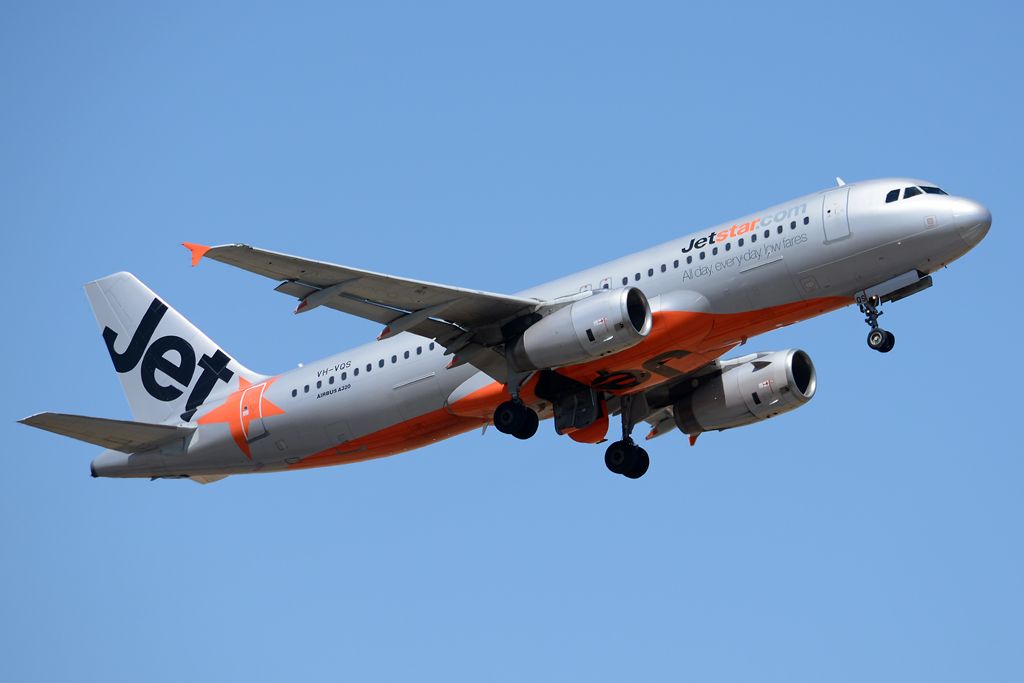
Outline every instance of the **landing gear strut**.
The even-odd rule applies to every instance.
[[[866,316],[865,321],[871,328],[867,338],[867,343],[870,348],[883,353],[887,353],[893,349],[896,340],[894,334],[878,326],[878,319],[882,314],[879,308],[881,302],[878,296],[858,297],[857,301],[860,311]]]
[[[611,444],[607,449],[605,455],[605,464],[611,472],[635,479],[642,477],[648,470],[650,462],[648,453],[632,441],[631,434],[634,424],[631,412],[632,402],[632,397],[624,395],[621,399],[622,431],[622,439]]]

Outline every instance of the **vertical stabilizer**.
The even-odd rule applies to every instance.
[[[265,379],[241,365],[197,328],[130,273],[120,272],[87,284],[85,289],[105,343],[121,382],[133,415],[139,421],[154,423],[191,421],[197,409],[208,400],[222,396],[237,387],[239,376],[254,383]]]

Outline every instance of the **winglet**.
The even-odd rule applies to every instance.
[[[192,267],[197,266],[202,257],[211,249],[211,247],[198,244],[185,242],[181,244],[186,248],[190,250],[191,254],[191,261]]]

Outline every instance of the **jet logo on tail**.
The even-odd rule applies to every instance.
[[[218,348],[212,356],[204,354],[197,362],[194,348],[187,340],[175,335],[166,335],[150,343],[156,329],[169,307],[158,298],[154,298],[124,351],[119,352],[113,347],[119,333],[105,326],[102,334],[116,371],[121,374],[132,372],[138,365],[143,386],[149,395],[160,401],[171,402],[182,396],[192,383],[197,367],[202,371],[186,402],[185,410],[180,417],[185,421],[190,421],[196,411],[210,395],[218,380],[226,383],[235,375],[227,366],[232,359]],[[156,374],[158,370],[182,387],[160,384]],[[179,359],[168,358],[167,351],[176,351]]]

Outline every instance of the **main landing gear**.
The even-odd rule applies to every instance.
[[[493,424],[499,432],[512,435],[521,440],[527,440],[536,434],[539,424],[539,416],[535,411],[523,403],[520,397],[520,388],[532,373],[514,372],[510,369],[507,385],[511,395],[511,400],[504,402],[497,407],[493,415]]]
[[[496,429],[500,432],[512,435],[519,439],[525,440],[534,436],[538,429],[539,423],[539,418],[536,412],[517,399],[501,403],[494,413],[493,422]]]
[[[858,298],[857,302],[860,310],[866,316],[865,321],[871,328],[867,338],[867,343],[870,348],[881,353],[887,353],[893,349],[896,340],[894,334],[879,327],[878,318],[883,314],[879,309],[880,299],[876,296]]]
[[[625,476],[632,479],[637,479],[643,476],[648,470],[650,463],[649,455],[644,449],[638,446],[630,439],[613,442],[607,449],[605,455],[605,464],[611,472]]]
[[[635,479],[642,477],[648,470],[650,463],[649,455],[645,450],[633,442],[631,435],[634,424],[631,412],[631,397],[624,395],[621,399],[622,429],[622,440],[612,443],[607,449],[605,455],[605,464],[611,472]]]

